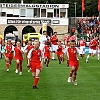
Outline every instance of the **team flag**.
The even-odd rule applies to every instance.
[[[100,0],[98,0],[98,10],[100,13]]]
[[[84,0],[82,0],[82,13],[85,9],[84,4]]]

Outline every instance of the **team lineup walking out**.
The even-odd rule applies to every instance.
[[[94,38],[90,40],[89,49],[89,53],[86,59],[86,62],[87,64],[90,57],[91,56],[95,56],[95,55],[97,51],[98,41],[98,37],[97,36],[95,37]]]
[[[7,44],[4,49],[2,53],[5,59],[6,65],[6,69],[8,73],[10,67],[9,66],[11,65],[13,57],[14,47],[12,44],[10,39],[8,39],[7,42]]]
[[[76,46],[75,40],[71,40],[70,47],[66,50],[68,51],[64,51],[68,53],[66,53],[67,55],[69,60],[69,64],[70,68],[71,68],[69,77],[68,78],[68,82],[72,82],[71,81],[75,84],[73,85],[77,85],[76,77],[77,75],[77,71],[79,66],[79,62],[78,55],[77,55],[79,52],[78,48],[74,47]]]
[[[42,70],[43,64],[43,57],[44,59],[43,53],[39,48],[40,43],[38,42],[40,41],[34,41],[34,48],[31,49],[28,54],[28,62],[27,66],[31,66],[32,71],[32,75],[34,79],[33,88],[33,89],[37,89],[37,85],[39,80],[40,71]]]
[[[76,78],[77,76],[77,72],[79,68],[79,58],[81,57],[84,62],[88,63],[90,57],[96,55],[97,53],[97,59],[100,60],[100,44],[99,37],[100,36],[96,35],[91,36],[89,44],[89,51],[87,55],[86,54],[86,59],[84,59],[85,53],[85,47],[87,46],[86,41],[83,36],[79,40],[77,37],[78,34],[74,32],[72,36],[71,35],[70,33],[67,33],[64,38],[63,40],[59,39],[57,35],[57,32],[54,32],[52,36],[48,36],[47,31],[43,31],[43,34],[41,34],[40,38],[41,39],[32,41],[31,39],[29,40],[27,40],[25,47],[22,47],[22,46],[20,41],[17,41],[15,46],[14,47],[10,39],[8,39],[6,44],[5,45],[2,49],[2,53],[5,59],[6,65],[6,71],[9,72],[10,70],[10,66],[12,63],[12,61],[13,57],[16,62],[16,66],[15,71],[16,74],[22,75],[23,71],[22,62],[23,64],[24,59],[26,58],[27,64],[26,66],[28,70],[28,72],[32,72],[33,80],[33,89],[38,89],[37,85],[38,85],[39,80],[40,76],[40,72],[42,71],[43,66],[44,66],[48,67],[46,68],[53,67],[49,65],[54,61],[61,66],[64,65],[61,63],[66,62],[67,62],[65,66],[67,65],[70,69],[71,67],[67,82],[72,82],[75,84],[73,85],[78,85]],[[27,56],[24,58],[23,54],[24,55],[24,54]],[[53,61],[50,60],[52,59]]]
[[[18,41],[17,40],[16,47],[14,49],[14,58],[16,62],[16,69],[15,73],[17,74],[20,68],[19,76],[20,75],[22,75],[22,67],[23,55],[23,48],[21,47],[21,43]]]
[[[34,46],[32,44],[32,40],[29,40],[25,47],[24,46],[24,51],[26,54],[26,58],[28,63],[28,58],[27,57],[29,52]],[[27,66],[28,70],[29,73],[31,69],[30,66]]]
[[[53,36],[50,37],[51,46],[52,50],[52,60],[55,60],[55,54],[57,50],[57,43],[58,41],[57,32],[54,32]]]

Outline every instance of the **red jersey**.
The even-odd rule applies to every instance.
[[[50,46],[45,45],[44,50],[44,58],[46,58],[50,59]]]
[[[32,45],[28,45],[27,48],[27,53],[33,48],[35,47]]]
[[[19,48],[22,50],[22,47],[18,47],[16,46],[14,49],[14,56],[15,60],[19,59],[17,60],[23,60],[23,56],[21,50],[20,52]]]
[[[66,36],[64,39],[65,44],[67,44],[67,41],[70,41],[70,36]]]
[[[50,54],[50,46],[45,45],[44,48],[44,54]]]
[[[42,55],[42,53],[40,49],[36,50],[34,48],[30,50],[28,54],[28,58],[31,59],[31,62],[38,63],[42,62],[41,61]]]
[[[98,46],[98,41],[94,39],[91,39],[90,42],[90,48],[94,50],[96,50],[97,44]]]
[[[58,47],[57,52],[62,52],[63,48],[63,46],[61,45],[59,46]]]
[[[14,48],[12,44],[8,45],[6,45],[5,50],[6,50],[5,53],[6,57],[13,57],[13,53],[12,52]]]
[[[33,48],[35,47],[32,45],[26,45],[24,48],[24,50],[27,50],[27,55],[29,51]]]
[[[51,44],[57,45],[58,40],[57,36],[54,35],[50,37],[50,40]]]
[[[79,43],[80,46],[85,46],[85,41],[84,40],[80,40]]]
[[[77,48],[73,48],[69,47],[67,50],[67,53],[69,61],[72,61],[73,62],[78,60],[78,54],[77,56],[78,50]]]
[[[70,40],[76,40],[76,35],[74,35],[70,37]]]
[[[63,49],[64,49],[62,45],[59,46],[58,44],[57,55],[58,57],[63,54]]]

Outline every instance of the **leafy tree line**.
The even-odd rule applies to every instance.
[[[23,0],[25,4],[26,3],[39,3],[43,4],[47,3],[52,4],[64,4],[68,3],[69,5],[69,12],[68,10],[69,14],[69,17],[74,17],[75,15],[75,7],[74,2],[77,2],[76,9],[76,15],[77,17],[81,17],[82,15],[81,8],[82,10],[81,0]],[[93,15],[98,16],[99,15],[98,8],[98,0],[85,0],[85,7],[84,16],[89,16],[89,17]],[[0,0],[0,3],[19,3],[22,1],[20,0]]]

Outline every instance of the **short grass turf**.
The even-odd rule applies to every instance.
[[[15,69],[16,65],[14,59],[11,66],[10,67],[10,71],[8,72],[6,72],[4,58],[0,59],[0,100],[100,100],[100,61],[97,60],[97,56],[93,57],[90,58],[88,63],[85,63],[86,55],[82,60],[79,56],[80,62],[80,66],[77,74],[77,79],[78,85],[76,86],[73,85],[73,83],[68,83],[67,81],[69,74],[70,68],[66,66],[66,60],[60,64],[58,64],[58,60],[54,61],[51,60],[48,69],[44,64],[44,67],[40,75],[40,79],[38,84],[38,88],[37,90],[32,88],[33,84],[33,79],[30,71],[30,73],[27,72],[26,61],[25,59],[23,62],[23,72],[22,76],[20,76],[17,74],[15,74]]]

